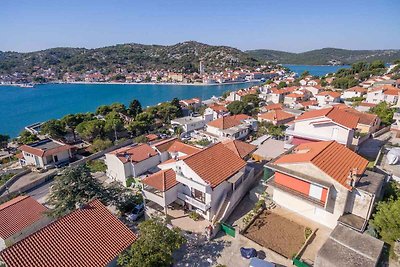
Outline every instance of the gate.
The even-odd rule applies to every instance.
[[[221,222],[221,227],[222,231],[223,231],[228,235],[233,236],[231,237],[235,237],[235,230],[231,225]]]

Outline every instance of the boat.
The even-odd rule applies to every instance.
[[[26,83],[18,85],[19,87],[24,88],[33,88],[34,86],[34,84],[30,83]]]

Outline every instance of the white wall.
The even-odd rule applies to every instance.
[[[111,178],[122,183],[125,187],[126,185],[126,177],[132,175],[131,170],[131,169],[128,165],[128,163],[122,163],[115,155],[111,154],[105,154],[105,162],[107,166],[106,175]]]
[[[158,154],[154,156],[140,162],[139,162],[132,164],[132,174],[135,178],[136,177],[144,173],[150,169],[157,166],[161,161],[160,157]]]

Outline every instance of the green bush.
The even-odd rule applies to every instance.
[[[200,216],[197,212],[193,211],[189,213],[189,218],[193,219],[194,221],[198,221],[200,218]]]
[[[308,238],[312,233],[312,229],[308,227],[305,228],[305,234],[304,232],[305,236],[306,241]]]
[[[103,161],[98,160],[94,160],[86,163],[86,164],[90,170],[90,172],[105,172],[107,170],[107,166],[106,165]]]

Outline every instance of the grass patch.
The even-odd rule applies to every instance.
[[[94,160],[86,163],[86,164],[92,173],[95,172],[106,172],[107,168],[106,164],[102,161],[98,160]]]
[[[11,173],[10,174],[6,174],[0,175],[0,186],[2,186],[4,184],[15,175]]]

